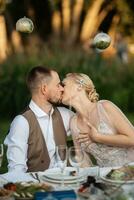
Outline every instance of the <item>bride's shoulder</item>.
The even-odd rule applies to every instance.
[[[117,106],[112,102],[108,100],[101,100],[97,102],[102,105],[104,109],[108,110],[112,110],[116,109]]]

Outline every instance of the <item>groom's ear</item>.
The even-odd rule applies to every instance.
[[[42,84],[41,86],[41,90],[42,94],[46,94],[47,90],[47,85],[46,84]]]

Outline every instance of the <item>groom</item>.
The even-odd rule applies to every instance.
[[[58,73],[56,71],[48,69],[42,66],[37,66],[32,69],[29,73],[27,79],[27,84],[31,94],[31,100],[29,105],[25,112],[20,115],[16,116],[11,125],[9,133],[6,138],[4,142],[8,147],[7,151],[8,167],[9,171],[15,170],[19,170],[23,172],[27,172],[44,171],[45,169],[54,167],[56,163],[55,152],[55,147],[58,145],[62,145],[66,144],[66,137],[69,133],[69,121],[73,114],[73,112],[63,107],[54,107],[53,105],[61,100],[62,93],[64,89],[61,85]]]

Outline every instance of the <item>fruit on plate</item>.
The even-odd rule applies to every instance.
[[[2,188],[0,188],[0,200],[9,200],[12,195],[12,191]]]
[[[134,180],[134,166],[124,166],[122,167],[121,167],[117,169],[113,169],[105,176],[108,178],[114,180],[119,180],[123,181]]]
[[[4,189],[5,188],[9,190],[13,191],[13,193],[14,197],[19,198],[33,198],[35,193],[35,192],[39,191],[37,192],[42,191],[51,191],[53,189],[52,186],[49,185],[45,183],[40,183],[36,184],[38,183],[24,182],[20,182],[22,183],[8,183],[4,185]]]

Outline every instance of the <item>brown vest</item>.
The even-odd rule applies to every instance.
[[[29,124],[29,132],[28,145],[27,160],[27,164],[28,168],[27,172],[44,171],[44,170],[49,168],[50,160],[45,140],[42,133],[41,129],[35,115],[31,109],[29,109],[22,114],[27,120]],[[65,145],[66,143],[66,133],[62,118],[60,113],[58,109],[54,107],[54,111],[52,115],[52,119],[54,136],[56,146],[61,145]]]

